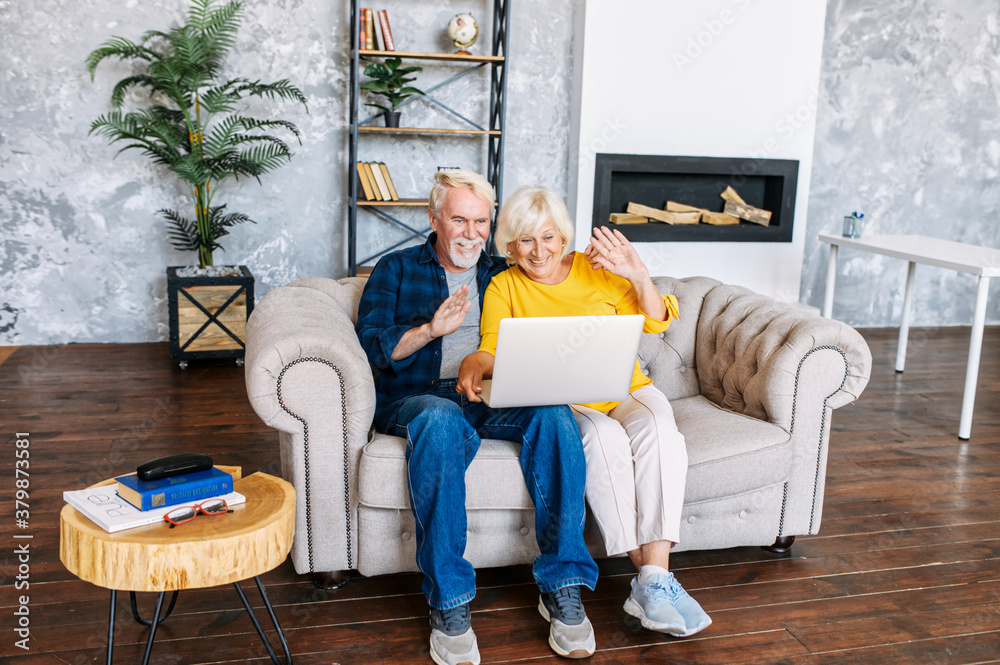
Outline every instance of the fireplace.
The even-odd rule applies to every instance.
[[[632,242],[792,242],[798,168],[798,160],[609,154],[596,154],[595,183],[592,227],[605,226],[618,229]],[[704,223],[680,225],[657,223],[609,225],[609,214],[625,213],[630,201],[662,210],[668,200],[721,213],[726,202],[719,196],[727,186],[732,187],[747,204],[772,212],[768,226],[745,221],[735,224],[718,226]]]

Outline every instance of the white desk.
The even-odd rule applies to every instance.
[[[838,250],[840,246],[901,259],[909,262],[907,274],[895,370],[903,373],[910,318],[915,267],[917,263],[925,264],[967,273],[978,276],[978,287],[967,364],[965,385],[959,429],[959,439],[968,440],[971,434],[971,426],[985,320],[990,278],[1000,275],[1000,250],[916,235],[875,235],[852,238],[831,234],[819,234],[820,241],[831,244],[823,316],[830,318],[832,311]]]

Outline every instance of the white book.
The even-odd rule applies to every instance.
[[[165,514],[178,508],[195,505],[210,499],[204,497],[189,502],[142,511],[117,496],[117,483],[102,486],[72,491],[64,491],[63,496],[65,501],[107,532],[115,532],[147,525],[163,521]],[[237,492],[210,498],[223,498],[230,507],[244,503],[247,497]]]

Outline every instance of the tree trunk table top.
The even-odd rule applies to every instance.
[[[234,506],[231,513],[214,516],[199,514],[194,520],[171,529],[166,522],[110,533],[105,531],[68,504],[60,512],[60,558],[67,569],[81,579],[108,589],[152,592],[211,587],[246,580],[279,566],[287,556],[293,540],[295,494],[291,485],[280,478],[259,472],[234,482],[234,490],[246,496],[246,504]],[[111,484],[113,479],[99,484]]]

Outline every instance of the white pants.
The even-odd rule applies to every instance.
[[[647,543],[663,540],[678,542],[687,468],[687,453],[683,435],[678,431],[671,406],[663,393],[651,385],[639,389],[606,414],[591,408],[577,405],[572,406],[582,437],[587,467],[586,497],[604,539],[608,556],[634,550]]]

